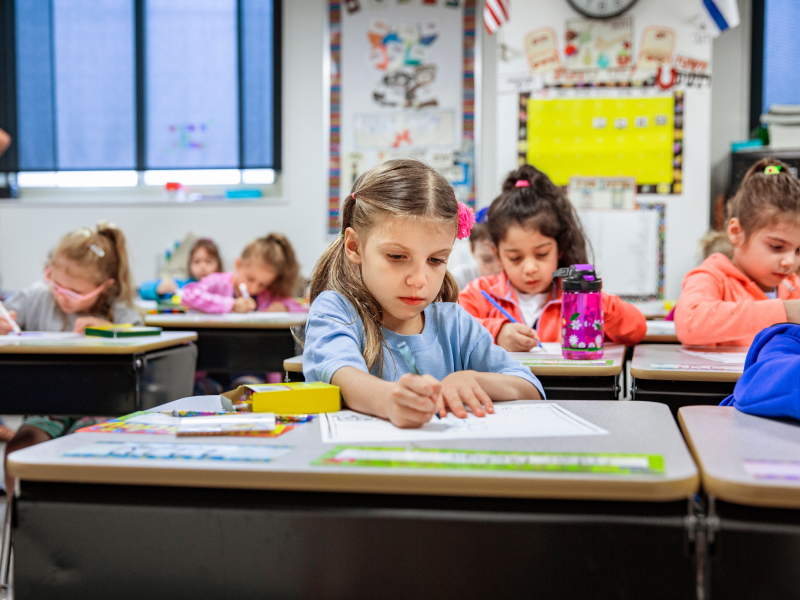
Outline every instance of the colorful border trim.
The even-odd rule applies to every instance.
[[[674,93],[674,116],[673,120],[674,128],[673,155],[673,184],[666,183],[641,185],[637,184],[637,193],[644,194],[682,194],[682,184],[684,101],[684,92],[677,89]],[[527,103],[530,97],[531,93],[524,93],[519,96],[518,162],[520,166],[527,164]],[[590,85],[582,84],[549,86],[548,89],[557,88],[631,88],[654,87],[650,85],[630,85],[630,81],[616,83]]]
[[[457,470],[589,473],[620,475],[664,475],[664,460],[662,455],[593,453],[565,453],[415,448],[403,448],[338,446],[311,462],[311,466],[391,468],[438,469]]]
[[[621,296],[622,300],[633,301],[660,300],[664,299],[665,283],[665,238],[666,234],[665,219],[666,204],[662,203],[636,202],[636,210],[649,210],[658,212],[658,238],[657,242],[658,248],[658,291],[657,295],[637,296]]]
[[[328,9],[330,65],[330,114],[328,188],[328,233],[334,235],[340,232],[341,160],[341,84],[342,4],[341,0],[329,0]],[[469,140],[473,155],[473,166],[475,158],[475,62],[477,0],[464,0],[463,26],[464,34],[463,50],[462,105],[462,140]],[[473,167],[469,183],[470,189],[467,204],[474,209],[475,205],[475,175]]]

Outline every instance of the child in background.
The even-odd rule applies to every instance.
[[[419,427],[449,407],[456,416],[466,418],[465,404],[477,417],[493,412],[493,401],[544,398],[540,383],[530,372],[493,343],[490,335],[457,304],[457,284],[445,266],[457,236],[462,239],[467,235],[474,218],[469,208],[457,201],[451,185],[435,171],[421,162],[405,159],[382,162],[359,177],[343,205],[341,234],[322,255],[312,276],[311,295],[312,304],[306,326],[303,361],[305,380],[337,384],[349,408],[390,420],[397,427]],[[408,348],[423,375],[404,362],[400,348]]]
[[[469,237],[470,249],[475,264],[462,265],[453,269],[452,273],[458,284],[460,291],[473,280],[483,276],[497,275],[503,270],[497,258],[491,238],[488,227],[485,223],[476,223]]]
[[[556,342],[561,341],[561,291],[551,275],[558,268],[587,263],[586,239],[574,209],[562,192],[546,175],[528,164],[510,173],[504,182],[501,195],[494,200],[489,210],[488,225],[503,271],[500,275],[480,278],[469,284],[460,294],[459,302],[490,331],[497,344],[509,351],[529,351],[541,341]],[[646,321],[640,310],[615,296],[602,292],[605,338],[613,343],[633,345],[641,341],[646,333]],[[480,293],[484,289],[519,322],[513,324]]]
[[[188,308],[208,313],[219,313],[265,311],[302,312],[306,310],[292,296],[297,292],[299,269],[293,248],[285,236],[271,232],[268,236],[254,240],[247,245],[240,258],[235,259],[235,272],[209,274],[199,282],[187,284],[183,289],[181,301]],[[243,282],[249,294],[243,296],[240,289]]]
[[[142,320],[133,305],[133,286],[131,280],[124,234],[114,225],[100,221],[96,230],[80,228],[64,236],[51,253],[45,270],[43,282],[38,282],[12,296],[5,304],[23,331],[67,331],[82,332],[86,327],[103,325],[129,323],[142,326]],[[101,417],[35,417],[26,417],[20,429],[6,447],[6,455],[13,451],[61,436],[106,419]],[[7,334],[12,326],[0,318],[0,334]],[[13,480],[6,476],[6,490],[13,490]]]
[[[796,273],[800,263],[800,181],[791,175],[786,164],[774,159],[762,159],[748,170],[736,195],[729,203],[727,231],[717,235],[727,237],[733,247],[732,258],[720,253],[713,254],[684,277],[681,294],[675,312],[676,332],[681,343],[693,345],[749,346],[758,332],[769,326],[786,321],[800,324],[800,280]]]
[[[192,247],[188,266],[189,278],[175,279],[168,277],[146,281],[139,288],[139,293],[142,299],[151,300],[168,299],[189,283],[199,281],[212,273],[222,272],[222,263],[218,247],[211,239],[204,238],[198,240]]]

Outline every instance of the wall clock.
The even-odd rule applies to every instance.
[[[607,19],[619,16],[636,4],[637,0],[566,0],[576,11],[586,17],[596,19]]]

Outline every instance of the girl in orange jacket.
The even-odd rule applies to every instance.
[[[788,165],[774,159],[762,159],[748,170],[736,195],[729,203],[727,231],[718,234],[728,238],[733,247],[732,259],[720,253],[713,254],[685,276],[674,319],[679,340],[684,344],[697,345],[749,346],[758,332],[769,326],[786,321],[800,323],[800,280],[796,273],[800,264],[800,181],[790,174]]]
[[[489,228],[503,271],[500,275],[479,278],[470,283],[460,294],[459,303],[491,332],[497,344],[509,351],[529,351],[540,341],[557,342],[561,340],[561,291],[551,276],[556,269],[574,264],[587,263],[586,240],[574,210],[559,188],[545,175],[530,165],[525,165],[510,173],[503,185],[502,194],[492,202],[488,215]],[[602,292],[605,338],[612,343],[633,345],[641,341],[646,333],[646,321],[639,309],[615,296]],[[512,323],[482,296],[481,291],[486,291],[520,323]]]

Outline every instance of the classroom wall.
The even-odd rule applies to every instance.
[[[229,265],[247,241],[270,230],[284,231],[294,244],[306,276],[328,242],[325,230],[326,181],[325,88],[325,53],[326,2],[322,0],[284,1],[283,152],[282,195],[260,204],[168,205],[102,205],[72,204],[64,205],[0,202],[0,275],[3,289],[17,289],[31,283],[39,274],[49,249],[65,231],[105,218],[118,223],[129,237],[135,279],[140,280],[154,276],[156,258],[166,246],[189,230],[216,238]],[[668,296],[677,297],[683,272],[695,264],[696,239],[708,222],[709,197],[726,181],[725,164],[730,141],[746,136],[748,115],[751,0],[739,0],[742,25],[713,41],[713,84],[710,98],[712,187],[705,198],[687,199],[681,218],[672,223],[694,223],[693,227],[671,227],[668,258],[673,266],[668,278]],[[481,41],[479,128],[480,132],[478,206],[486,205],[497,194],[504,174],[516,164],[514,148],[507,168],[498,157],[505,150],[498,147],[496,111],[503,109],[495,93],[496,69],[496,38],[483,35]]]
[[[749,130],[750,60],[751,46],[752,0],[737,0],[742,24],[714,40],[713,47],[713,79],[711,105],[711,195],[712,201],[727,188],[730,177],[730,142],[747,139]]]
[[[0,275],[3,289],[12,290],[27,286],[38,277],[50,248],[61,235],[74,228],[94,223],[103,218],[116,222],[129,237],[134,276],[138,281],[155,276],[156,256],[163,253],[165,247],[189,230],[212,237],[220,244],[226,262],[229,267],[246,242],[271,230],[284,231],[294,245],[306,275],[327,244],[325,232],[326,216],[324,108],[323,101],[323,62],[326,3],[322,0],[288,0],[283,3],[284,26],[283,39],[283,151],[282,196],[263,204],[229,203],[209,205],[57,205],[0,202]]]

